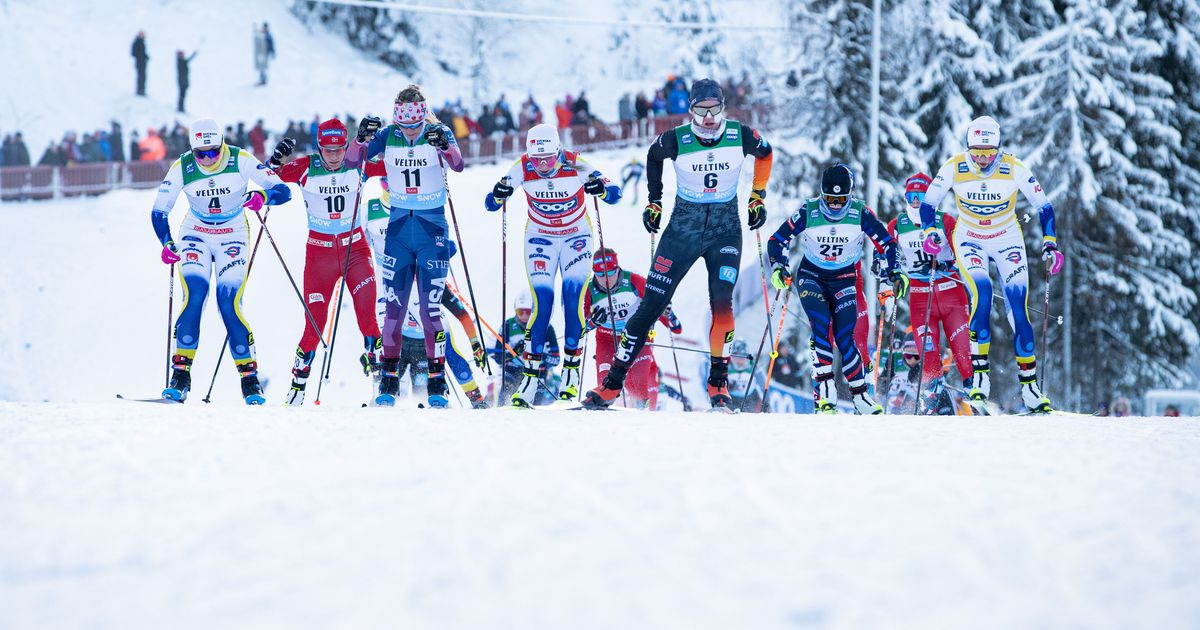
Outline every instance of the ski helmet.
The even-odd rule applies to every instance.
[[[848,210],[853,194],[855,182],[854,173],[847,164],[837,163],[824,170],[821,183],[821,201],[822,211],[829,216],[839,218]],[[830,204],[837,204],[838,208],[833,208]]]
[[[553,173],[557,170],[561,148],[561,144],[557,130],[553,125],[543,123],[534,126],[527,132],[526,153],[538,173],[544,175]]]
[[[620,268],[616,251],[610,248],[601,248],[596,251],[593,256],[593,273],[598,274],[607,275],[613,272],[619,271]]]
[[[320,148],[332,147],[336,148],[347,146],[347,130],[344,124],[336,118],[332,118],[321,123],[318,127],[318,132],[317,143]]]
[[[999,148],[1001,143],[1000,125],[991,116],[983,116],[975,119],[968,125],[966,137],[966,144],[968,148],[978,147],[983,148]]]
[[[533,306],[533,299],[531,293],[528,291],[523,291],[515,298],[514,305],[514,310],[532,310]]]
[[[223,135],[217,123],[212,119],[205,118],[196,120],[191,124],[189,131],[190,133],[190,147],[194,149],[210,147],[220,147],[223,143]]]

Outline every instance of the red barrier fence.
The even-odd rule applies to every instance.
[[[119,189],[147,189],[157,187],[173,160],[150,162],[122,162],[88,163],[62,167],[53,166],[9,167],[0,169],[0,202],[27,199],[43,199],[98,194]],[[581,151],[605,150],[645,144],[659,133],[683,123],[688,115],[675,115],[628,122],[596,123],[586,126],[574,126],[560,131],[564,146]],[[513,133],[496,138],[471,138],[460,140],[460,149],[467,164],[486,164],[515,159],[523,150],[522,142],[523,134]],[[745,110],[730,110],[730,116],[757,128],[762,124],[767,111],[763,108],[752,108]]]

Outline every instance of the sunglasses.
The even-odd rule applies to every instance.
[[[221,150],[220,146],[215,148],[207,149],[197,149],[193,150],[193,155],[199,159],[208,159],[215,158],[220,155]]]
[[[999,152],[999,148],[993,147],[989,148],[969,148],[968,152],[972,157],[979,158],[995,157]]]
[[[914,355],[906,354],[902,356],[905,361],[918,361],[919,359],[919,355]]]
[[[395,122],[397,126],[407,129],[413,129],[418,128],[425,124],[425,120],[419,120],[419,121],[412,123]]]
[[[923,201],[925,194],[924,192],[906,192],[905,195],[906,201],[911,204],[915,201]]]
[[[705,107],[699,106],[691,106],[691,112],[698,117],[703,117],[710,116],[715,117],[722,113],[724,109],[724,103],[712,106]]]
[[[536,169],[543,172],[551,170],[556,165],[558,158],[558,153],[547,156],[531,156],[530,159]]]

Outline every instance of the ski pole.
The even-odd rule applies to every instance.
[[[932,310],[932,305],[936,298],[936,279],[931,272],[931,279],[929,285],[929,294],[926,307],[924,323],[924,331],[922,332],[919,346],[918,383],[915,402],[917,415],[922,415],[922,397],[924,382],[924,369],[926,361],[926,345],[932,336],[930,321]],[[938,356],[940,362],[940,353],[937,348],[933,349]]]
[[[1045,310],[1031,306],[1027,306],[1027,310],[1041,314],[1046,318],[1054,317],[1057,325],[1062,325],[1064,321],[1063,315],[1056,315],[1052,316],[1048,314],[1048,302]],[[946,279],[957,283],[965,288],[970,289],[966,282],[958,278],[951,276],[946,276]],[[1005,296],[999,293],[993,292],[993,297],[997,299],[1008,300]]]
[[[764,255],[760,229],[755,231],[757,245],[757,249],[764,300],[764,307],[768,320],[768,326],[770,326],[772,314],[770,306],[768,304],[768,295],[767,278],[766,263]]]
[[[771,318],[779,304],[780,290],[777,290],[775,296],[770,305],[770,310],[768,314],[768,321],[764,327],[764,331],[760,340],[760,344],[753,358],[750,371],[752,376],[751,381],[747,386],[742,398],[745,400],[749,393],[753,385],[753,375],[769,334],[769,332],[772,327]]]
[[[502,203],[501,211],[502,225],[501,269],[502,273],[501,299],[502,303],[500,325],[504,327],[507,321],[507,218],[506,214],[507,204],[507,197]],[[501,379],[501,387],[497,389],[497,395],[495,406],[500,406],[501,391],[503,388],[503,373]],[[505,180],[511,181],[506,175]]]
[[[354,209],[352,214],[351,229],[347,238],[346,255],[340,277],[341,281],[339,289],[331,339],[323,354],[321,369],[314,405],[319,405],[323,382],[329,380],[333,354],[333,348],[336,342],[344,293],[348,275],[348,271],[355,234],[358,228],[359,209],[362,189],[365,183],[365,172],[366,168],[364,164],[360,174],[360,180],[354,203]],[[334,241],[335,248],[339,241],[335,235]],[[361,238],[366,239],[365,229]],[[373,283],[374,278],[370,278]]]
[[[458,245],[459,253],[464,271],[471,303],[472,310],[476,320],[476,326],[479,337],[483,339],[482,330],[479,326],[480,318],[474,293],[473,287],[465,254],[465,244],[462,239],[448,183],[448,178],[443,158],[439,152],[438,157],[443,177],[443,182]],[[485,363],[488,375],[492,375],[490,363]]]
[[[324,347],[328,348],[328,344],[324,341],[322,328],[317,323],[309,308],[305,299],[287,265],[269,229],[266,227],[264,219],[256,213],[254,213],[260,222],[261,226],[277,256],[287,276],[296,296],[302,305],[309,323],[317,334],[320,342]]]
[[[170,387],[170,379],[172,368],[172,337],[173,301],[175,282],[175,265],[173,262],[169,267],[169,275],[168,316],[166,333],[166,370],[165,387]]]
[[[875,353],[872,358],[875,364],[875,368],[872,373],[873,384],[878,392],[879,376],[880,371],[879,366],[882,355],[882,345],[883,333],[885,326],[886,303],[884,299],[884,294],[877,294],[880,304],[880,312],[876,319],[876,342]]]
[[[609,324],[613,336],[614,346],[614,365],[615,365],[617,349],[620,343],[620,339],[617,334],[615,326],[615,318],[617,313],[613,304],[612,290],[606,292],[609,310]],[[596,217],[598,236],[599,237],[601,250],[607,250],[605,245],[602,226],[597,197],[593,195],[593,206]],[[624,387],[621,388],[622,405],[627,407],[627,402],[625,396]]]
[[[774,366],[778,357],[778,349],[782,334],[783,329],[783,325],[786,320],[787,306],[791,293],[791,285],[789,284],[787,288],[787,292],[784,297],[777,333],[775,337],[771,354],[771,359],[765,381],[764,386],[764,390],[762,398],[759,402],[756,412],[761,412],[764,403],[768,396]]]
[[[895,369],[894,360],[894,338],[899,307],[898,301],[895,297],[896,287],[894,284],[892,292],[893,307],[888,318],[888,332],[887,336],[888,346],[888,353],[886,365],[885,379],[883,388],[877,387],[877,392],[882,391],[885,398],[888,394]],[[880,356],[882,359],[882,350],[880,350]]]
[[[1048,318],[1052,273],[1051,275],[1050,266],[1046,264],[1044,274],[1045,285],[1044,292],[1044,301],[1043,320],[1041,334],[1041,340],[1043,351],[1041,363],[1048,366],[1047,358],[1049,354],[1049,347],[1047,343],[1047,338]],[[1045,374],[1046,370],[1039,370],[1040,384],[1044,394],[1046,388],[1045,381]]]
[[[201,400],[206,403],[211,403],[210,397],[215,383],[215,379],[229,343],[230,336],[228,330],[217,360],[205,397]],[[262,218],[263,224],[256,238],[252,253],[247,265],[246,276],[246,283],[252,269],[258,248],[262,238],[265,225],[265,220],[269,214],[270,208],[269,206],[264,213]]]

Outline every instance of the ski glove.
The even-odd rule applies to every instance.
[[[168,240],[164,245],[161,254],[161,259],[164,264],[172,265],[180,261],[181,259],[177,252],[178,251],[176,246],[172,240]]]
[[[427,143],[433,146],[440,151],[446,151],[449,147],[449,140],[446,135],[445,128],[439,125],[430,125],[426,130],[424,136]]]
[[[1059,250],[1053,241],[1044,241],[1042,253],[1042,258],[1052,276],[1060,272],[1065,262],[1065,255]]]
[[[360,120],[356,138],[358,142],[362,143],[367,141],[372,138],[375,134],[382,126],[382,119],[376,116],[368,115]]]
[[[603,180],[602,180],[594,174],[589,176],[589,177],[583,188],[585,193],[603,198],[606,192]]]
[[[936,257],[942,250],[942,240],[941,235],[937,233],[936,229],[932,228],[925,229],[925,237],[922,244],[922,250],[926,253]]]
[[[892,282],[894,286],[894,296],[898,299],[902,299],[908,294],[910,286],[910,279],[898,269],[892,269],[889,274],[889,278]]]
[[[589,317],[589,322],[596,328],[602,328],[608,319],[608,311],[602,306],[596,306]]]
[[[264,206],[266,199],[266,194],[262,191],[248,191],[243,198],[243,209],[247,209],[256,212],[260,212]]]
[[[507,183],[507,177],[497,183],[494,187],[492,193],[494,199],[498,202],[502,202],[512,195],[514,191],[513,187]]]
[[[471,339],[471,347],[474,361],[477,367],[481,369],[484,369],[486,365],[486,352],[481,340],[477,337]]]
[[[676,334],[681,334],[683,330],[681,322],[674,313],[672,309],[668,307],[665,312],[665,315],[667,319],[671,333]]]
[[[771,277],[772,286],[779,290],[783,290],[790,286],[792,279],[792,275],[785,264],[776,261],[773,266]]]
[[[757,230],[765,224],[766,220],[766,211],[764,201],[766,194],[765,190],[753,190],[750,196],[748,204],[748,225],[751,230]]]
[[[296,142],[293,138],[286,137],[275,146],[268,164],[273,168],[277,168],[282,164],[284,159],[291,155],[294,149]]]
[[[662,208],[659,202],[651,201],[646,206],[643,212],[642,220],[645,228],[649,233],[658,233],[660,228]]]

